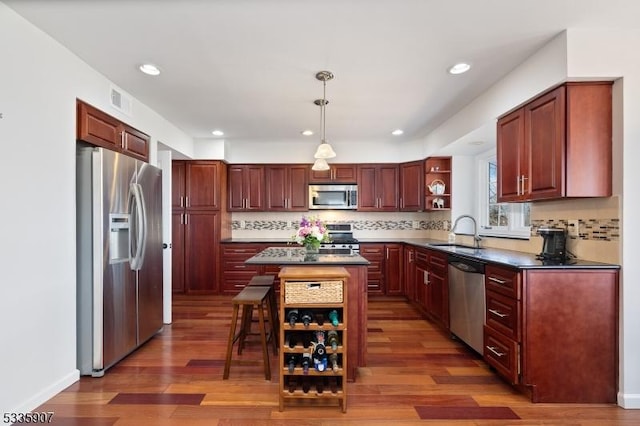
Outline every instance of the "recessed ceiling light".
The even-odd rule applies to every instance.
[[[220,130],[216,130],[218,129],[211,131],[212,135],[217,136],[223,136],[224,134],[224,132]]]
[[[156,66],[152,64],[144,64],[139,67],[139,70],[148,75],[155,76],[156,76],[160,74],[160,69]]]
[[[301,131],[301,134],[305,136],[310,136],[314,134],[315,133],[311,130],[305,130]]]
[[[402,129],[397,129],[391,132],[391,134],[396,136],[401,135],[404,133]]]
[[[471,67],[469,64],[465,63],[458,63],[449,68],[448,72],[455,75],[457,74],[461,74],[468,71]]]

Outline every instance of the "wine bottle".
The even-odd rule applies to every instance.
[[[324,382],[325,378],[323,377],[317,377],[316,380],[316,389],[318,394],[322,394],[324,389]]]
[[[336,394],[338,391],[338,381],[337,377],[330,377],[329,380],[329,385],[331,392],[331,393]]]
[[[338,373],[339,369],[338,362],[338,355],[334,353],[329,356],[329,360],[331,364],[333,372],[336,373]]]
[[[309,392],[311,385],[311,381],[309,378],[305,378],[302,382],[302,390],[305,394]]]
[[[302,343],[304,348],[306,349],[310,347],[312,338],[312,333],[308,332],[304,332],[302,338]]]
[[[295,333],[293,332],[287,332],[285,339],[285,345],[292,349],[296,347],[297,342],[297,338]]]
[[[333,309],[335,310],[331,310],[328,315],[329,319],[334,327],[337,327],[339,324],[339,318],[337,310]]]
[[[291,309],[288,313],[287,315],[287,319],[291,327],[294,327],[296,322],[298,322],[298,320],[299,314],[298,309]]]
[[[315,315],[315,320],[317,324],[321,326],[324,324],[325,318],[323,313],[321,312],[316,312]]]
[[[302,321],[305,328],[308,328],[313,319],[313,316],[311,311],[306,310],[301,313],[301,321]]]
[[[337,331],[333,330],[329,330],[327,334],[327,344],[330,345],[333,351],[336,351],[338,347],[339,343],[338,335]]]
[[[295,390],[297,386],[296,380],[295,376],[288,376],[288,389],[289,393],[293,393]]]
[[[298,354],[288,354],[287,357],[288,373],[293,373],[295,369],[295,367],[298,363],[299,362],[299,358]]]
[[[312,362],[312,358],[310,353],[306,352],[304,354],[303,352],[301,364],[303,370],[303,374],[307,375],[309,371],[310,366]]]

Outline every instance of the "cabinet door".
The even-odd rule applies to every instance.
[[[184,217],[182,212],[174,212],[172,216],[172,292],[180,293],[184,293],[185,289],[184,284],[185,262],[185,252],[184,247],[185,229],[183,221]]]
[[[528,199],[558,198],[564,195],[565,140],[565,87],[563,86],[537,99],[524,107],[525,143],[525,155],[529,158],[528,175],[523,186]]]
[[[430,268],[427,290],[426,305],[426,310],[434,320],[446,328],[449,326],[448,315],[448,277],[447,279],[446,269],[443,270],[439,268]]]
[[[288,176],[288,210],[293,211],[308,211],[308,206],[309,191],[308,186],[308,167],[305,165],[293,165],[288,167],[289,171]]]
[[[91,106],[80,101],[77,101],[77,139],[99,146],[114,150],[121,148],[121,138],[119,126],[119,121],[105,113]]]
[[[404,294],[403,287],[404,280],[403,271],[403,249],[401,244],[385,244],[385,282],[386,294],[391,295],[400,295]]]
[[[228,205],[227,207],[228,211],[243,211],[245,208],[246,197],[245,192],[245,166],[239,166],[233,165],[228,167]]]
[[[122,126],[123,150],[128,155],[146,162],[149,156],[149,144],[150,140],[149,136],[139,131],[128,126]]]
[[[379,167],[377,175],[376,183],[379,202],[379,211],[398,211],[398,185],[399,181],[398,176],[398,166],[394,164],[392,165],[383,165]]]
[[[369,261],[370,263],[367,268],[367,289],[370,294],[384,294],[384,265],[385,263],[384,244],[379,244],[367,243],[365,244],[360,244],[360,255]]]
[[[172,161],[172,208],[176,209],[185,208],[185,195],[186,167],[184,161]]]
[[[415,300],[417,304],[426,310],[427,306],[427,289],[428,281],[429,277],[428,272],[425,268],[417,264],[415,270],[414,283],[415,281]]]
[[[188,161],[186,168],[186,183],[185,187],[186,195],[185,204],[188,209],[201,210],[220,210],[220,164],[216,161]]]
[[[270,165],[265,168],[266,184],[266,210],[271,211],[282,211],[287,209],[288,183],[288,169],[286,165]]]
[[[363,211],[376,211],[378,206],[378,198],[376,190],[376,169],[375,165],[358,165],[358,210]]]
[[[416,301],[415,278],[415,249],[410,246],[406,246],[403,251],[404,263],[403,279],[404,285],[404,293],[407,298],[411,301]]]
[[[498,201],[502,202],[515,201],[521,198],[522,187],[521,182],[522,177],[526,172],[526,162],[524,159],[524,113],[523,109],[518,109],[510,114],[499,119],[497,123],[497,140],[498,194]]]
[[[185,214],[185,288],[187,293],[212,293],[217,291],[217,270],[218,266],[217,255],[219,241],[218,214],[214,212],[200,211],[193,211]]]
[[[413,162],[400,164],[400,198],[399,203],[401,211],[422,211],[424,208],[424,161],[417,161]]]

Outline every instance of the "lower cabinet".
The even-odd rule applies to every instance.
[[[402,244],[360,243],[360,255],[369,261],[370,264],[367,269],[368,275],[368,292],[372,295],[400,295],[404,294],[403,285],[403,249]]]
[[[417,248],[415,250],[414,270],[415,270],[413,282],[414,282],[415,301],[427,314],[430,318],[448,330],[449,324],[448,276],[448,259],[447,254],[433,250]]]
[[[174,212],[172,218],[172,288],[173,292],[198,293],[217,293],[218,255],[217,250],[220,238],[220,216],[218,212],[202,211]]]
[[[504,378],[527,389],[533,402],[576,403],[612,403],[616,401],[618,361],[618,270],[578,269],[565,270],[537,269],[520,271],[495,265],[487,265],[485,273],[486,301],[486,324],[484,328],[484,359]]]
[[[268,247],[282,246],[287,244],[277,243],[266,244],[242,243],[227,243],[223,242],[220,244],[221,250],[221,275],[220,294],[237,294],[244,288],[254,275],[272,275],[277,278],[281,268],[279,265],[246,265],[245,261]],[[276,278],[274,281],[274,290],[279,293],[279,282]]]

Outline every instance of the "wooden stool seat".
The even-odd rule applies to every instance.
[[[272,306],[271,299],[272,288],[264,286],[247,286],[239,294],[232,299],[233,307],[233,311],[231,325],[229,334],[223,379],[228,379],[233,350],[233,344],[238,340],[238,354],[241,354],[245,343],[246,337],[251,334],[255,334],[260,335],[263,355],[263,359],[265,375],[265,380],[270,380],[271,376],[267,344],[270,339],[274,341],[275,352],[277,349],[277,344],[275,341],[274,327],[278,325],[271,320],[274,318],[272,311],[276,308]],[[258,333],[251,333],[251,327],[252,313],[254,307],[258,310],[258,316],[259,328]],[[266,331],[264,310],[265,306],[271,323],[271,331],[268,335]],[[242,305],[242,319],[239,332],[236,333],[237,322],[239,311]]]
[[[256,275],[251,278],[251,279],[247,285],[248,286],[273,286],[274,282],[275,276],[271,275]]]

